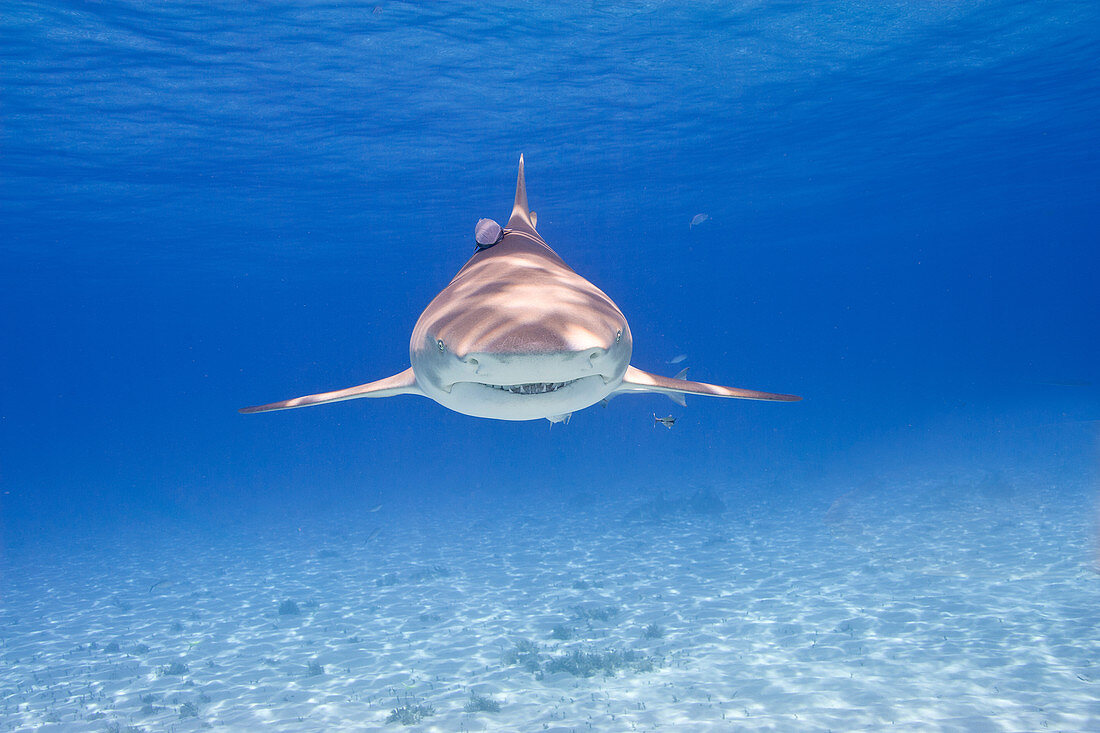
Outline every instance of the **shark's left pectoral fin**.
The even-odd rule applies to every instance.
[[[689,394],[756,400],[779,401],[800,401],[800,396],[772,393],[721,386],[687,380],[683,378],[672,378],[653,375],[629,365],[620,386],[610,396],[628,393],[651,392],[666,394],[671,397]]]
[[[305,396],[258,406],[241,408],[239,412],[244,414],[289,409],[354,399],[388,397],[403,394],[423,394],[417,384],[411,367],[402,372],[387,378],[341,390]]]

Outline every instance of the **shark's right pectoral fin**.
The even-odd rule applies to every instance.
[[[648,373],[629,365],[620,386],[609,397],[627,393],[651,392],[662,393],[674,399],[689,394],[756,400],[779,401],[800,401],[800,397],[792,395],[772,393],[715,385],[687,380],[683,376],[686,370],[673,378],[664,377]]]
[[[411,367],[402,372],[380,380],[340,390],[300,397],[258,406],[241,408],[239,412],[244,414],[289,409],[361,398],[371,398],[388,397],[403,394],[423,394],[417,384]]]

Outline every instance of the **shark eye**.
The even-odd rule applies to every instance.
[[[622,329],[619,329],[616,334],[615,341],[616,344],[620,343],[622,338],[623,333]]]
[[[442,339],[438,339],[436,343],[440,352],[444,352],[445,350],[445,344],[443,340]]]

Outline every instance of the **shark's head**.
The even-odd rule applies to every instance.
[[[511,232],[489,252],[479,253],[422,314],[412,334],[410,357],[419,386],[425,394],[446,407],[465,414],[502,419],[523,420],[567,414],[600,401],[618,386],[630,361],[633,341],[625,318],[609,298],[581,277],[535,250],[530,236]]]
[[[630,361],[633,341],[625,317],[609,297],[566,265],[534,231],[534,216],[528,212],[521,162],[516,204],[502,239],[494,246],[478,251],[421,315],[411,336],[410,357],[417,383],[425,394],[446,407],[465,414],[501,419],[524,420],[567,414],[599,402],[619,385]]]

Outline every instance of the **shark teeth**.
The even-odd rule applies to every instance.
[[[486,384],[485,386],[515,394],[529,395],[534,394],[542,394],[552,392],[573,383],[578,380],[571,380],[566,382],[540,383],[531,383],[512,385],[492,385]]]

